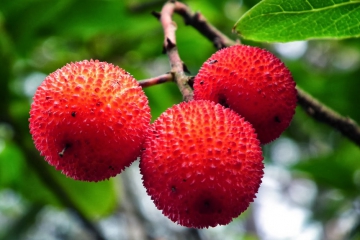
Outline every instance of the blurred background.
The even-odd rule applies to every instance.
[[[160,23],[151,14],[151,10],[160,11],[165,1],[147,0],[0,0],[0,239],[44,240],[77,239],[137,240],[146,239],[199,239],[203,240],[262,239],[267,240],[360,239],[360,148],[333,129],[308,117],[301,108],[297,108],[292,124],[279,139],[263,147],[265,159],[265,175],[256,200],[247,211],[228,225],[209,229],[198,230],[181,227],[168,220],[155,207],[143,188],[137,162],[117,177],[98,183],[76,182],[57,172],[45,162],[33,145],[28,127],[29,108],[36,88],[48,74],[68,63],[86,59],[97,59],[115,64],[127,70],[138,80],[157,76],[170,70],[167,56],[162,53],[163,33]],[[244,41],[243,43],[267,48],[281,58],[290,69],[299,86],[341,114],[360,122],[360,39],[337,41],[330,40],[295,42],[284,44],[266,44]],[[186,1],[193,11],[200,11],[209,21],[232,39],[237,39],[230,31],[242,14],[259,1],[254,0],[198,1]],[[216,50],[211,43],[190,26],[185,26],[181,18],[175,14],[174,19],[178,24],[177,39],[179,53],[193,76],[204,62]],[[174,83],[167,83],[145,89],[152,111],[152,118],[156,119],[167,108],[181,101],[182,97]]]

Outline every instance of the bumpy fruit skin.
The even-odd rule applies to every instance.
[[[119,67],[103,62],[86,60],[79,62],[68,64],[47,76],[35,93],[30,112],[30,130],[36,147],[49,163],[66,175],[76,180],[91,181],[100,181],[116,175],[129,165],[139,156],[144,139],[150,125],[150,111],[147,98],[136,80],[128,73]]]
[[[186,227],[205,228],[228,224],[233,219],[246,210],[255,197],[263,175],[263,159],[259,141],[254,130],[250,124],[233,111],[222,106],[209,101],[193,101],[186,103],[184,102],[174,106],[166,111],[152,124],[150,132],[146,139],[140,162],[140,168],[144,185],[158,209],[162,210],[163,214],[175,222]]]
[[[262,144],[266,144],[279,137],[280,135],[289,125],[295,112],[297,98],[297,94],[294,82],[290,72],[282,62],[270,52],[260,48],[242,45],[237,45],[217,51],[202,66],[194,81],[194,100],[210,100],[230,108],[237,112],[253,125]]]

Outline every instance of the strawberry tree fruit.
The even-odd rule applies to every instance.
[[[141,156],[140,167],[144,186],[157,208],[161,210],[163,214],[175,222],[186,227],[201,228],[213,227],[227,224],[247,209],[249,205],[254,199],[259,187],[263,173],[263,158],[259,140],[252,125],[233,111],[213,102],[200,100],[200,101],[183,102],[168,109],[152,124],[144,145],[144,149]]]
[[[129,73],[118,67],[105,62],[84,60],[66,65],[47,76],[35,92],[30,112],[30,131],[36,147],[47,162],[66,175],[76,180],[91,181],[100,181],[116,175],[129,165],[139,156],[145,136],[150,124],[150,109],[148,105],[148,100],[139,84]]]
[[[266,144],[279,137],[281,134],[289,125],[295,112],[297,97],[297,93],[294,80],[291,73],[281,60],[268,51],[256,47],[241,45],[234,45],[234,46],[222,49],[213,54],[202,66],[194,80],[194,100],[210,100],[232,109],[242,116],[253,125],[262,144]]]

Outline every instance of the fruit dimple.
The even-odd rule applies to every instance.
[[[150,111],[147,98],[136,80],[129,74],[122,69],[106,62],[92,61],[83,61],[69,64],[47,76],[35,93],[30,112],[30,130],[36,147],[49,163],[66,175],[77,180],[92,181],[100,181],[116,175],[135,160],[140,153],[141,147],[148,128],[150,124]],[[121,82],[121,86],[115,82]]]
[[[267,143],[277,138],[289,125],[294,114],[297,100],[295,84],[290,72],[280,60],[271,53],[265,50],[259,48],[242,45],[237,45],[221,50],[212,55],[201,68],[194,81],[194,100],[210,100],[232,109],[251,122],[256,130],[258,137],[263,144]],[[216,59],[216,63],[210,64],[209,63]]]
[[[199,228],[211,227],[227,224],[245,210],[253,200],[260,184],[263,173],[262,152],[255,131],[250,124],[233,111],[222,106],[209,101],[193,101],[186,103],[181,103],[165,111],[152,125],[146,140],[140,162],[140,168],[143,178],[143,183],[158,209],[162,210],[163,214],[183,226]]]

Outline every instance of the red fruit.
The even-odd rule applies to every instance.
[[[157,207],[166,216],[179,224],[187,227],[202,228],[213,227],[226,224],[246,210],[255,197],[263,175],[263,159],[259,141],[254,130],[250,124],[233,111],[222,106],[209,101],[192,101],[174,106],[166,111],[152,124],[150,132],[146,139],[140,162],[140,170],[143,176],[143,184]]]
[[[35,93],[30,112],[30,130],[36,147],[49,163],[66,175],[76,180],[93,181],[100,181],[116,175],[129,165],[139,156],[146,132],[150,124],[150,111],[147,98],[136,80],[129,73],[118,67],[102,61],[84,61],[68,64],[47,76]]]
[[[202,66],[194,81],[194,100],[210,100],[230,108],[237,112],[253,125],[258,135],[259,140],[264,144],[276,139],[289,125],[295,112],[297,98],[297,94],[294,82],[290,72],[282,62],[270,52],[256,47],[241,45],[236,45],[218,51],[209,58]]]

